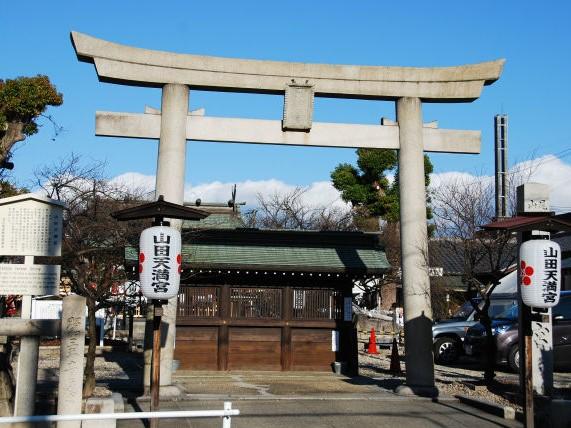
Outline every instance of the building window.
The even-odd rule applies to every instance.
[[[281,319],[282,290],[269,288],[239,288],[230,288],[230,312],[231,318],[238,319]]]
[[[327,289],[293,289],[293,319],[316,320],[326,320],[341,319],[342,315],[343,301],[341,292],[337,290]]]
[[[178,318],[215,318],[219,316],[219,287],[181,287],[178,298],[177,314]]]

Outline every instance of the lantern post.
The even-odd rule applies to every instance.
[[[177,296],[180,282],[180,275],[182,271],[182,247],[180,231],[171,227],[169,222],[164,219],[169,218],[188,220],[200,220],[210,215],[203,211],[164,201],[162,194],[156,202],[146,204],[112,213],[112,217],[121,221],[136,220],[154,217],[153,226],[144,230],[141,234],[139,245],[139,277],[142,293],[148,299],[153,301],[153,339],[151,369],[151,394],[150,411],[158,411],[160,404],[160,365],[161,343],[161,321],[163,313],[163,304],[167,304],[169,299]],[[151,418],[151,428],[158,428],[158,418]]]
[[[160,404],[159,392],[160,388],[160,355],[161,333],[160,328],[163,311],[162,305],[164,301],[160,300],[153,300],[153,336],[152,359],[151,399],[150,411],[158,411]],[[154,417],[151,421],[151,427],[158,427],[158,419]]]
[[[518,320],[519,352],[520,384],[523,394],[524,424],[525,428],[533,428],[535,420],[533,372],[533,333],[532,322],[534,318],[541,321],[541,315],[536,308],[540,306],[539,299],[529,298],[531,287],[538,288],[539,284],[532,284],[539,281],[538,272],[534,272],[540,265],[541,248],[535,248],[537,242],[532,242],[551,238],[548,229],[541,222],[533,227],[518,232],[519,255],[518,262]],[[550,216],[549,197],[549,186],[539,183],[526,183],[517,188],[517,214],[522,216],[539,217]],[[548,315],[546,320],[551,332],[551,325]],[[529,258],[534,259],[531,264]],[[538,298],[540,293],[535,293]]]

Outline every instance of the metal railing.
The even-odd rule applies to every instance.
[[[231,428],[231,416],[238,416],[241,412],[237,409],[232,409],[232,402],[224,402],[224,410],[173,411],[142,412],[120,413],[99,413],[87,414],[53,415],[23,416],[1,417],[0,424],[21,423],[52,422],[80,420],[103,420],[144,419],[192,418],[221,417],[223,418],[222,428]]]

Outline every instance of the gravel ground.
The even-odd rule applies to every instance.
[[[519,402],[519,378],[517,374],[503,371],[502,367],[498,367],[494,384],[489,387],[485,386],[483,378],[483,369],[478,363],[463,356],[455,366],[435,365],[435,376],[437,386],[441,394],[451,396],[462,394],[481,399],[487,400],[505,406],[511,406],[521,411],[521,406]],[[403,375],[391,375],[390,370],[390,363],[391,349],[379,349],[379,355],[370,355],[359,351],[360,375],[369,377],[379,380],[384,380],[386,385],[393,387],[405,381],[404,372],[405,367],[404,360],[404,348],[399,347],[400,362]],[[555,373],[554,378],[555,389],[554,395],[560,397],[571,398],[571,373]],[[467,384],[474,385],[471,389]]]
[[[461,359],[458,365],[452,366],[435,365],[436,382],[441,394],[451,396],[463,394],[518,408],[517,400],[519,388],[517,374],[498,371],[494,385],[487,387],[483,385],[483,371],[478,364],[467,359]],[[99,396],[108,396],[113,391],[119,391],[127,395],[136,395],[141,392],[136,390],[141,384],[143,361],[141,352],[130,353],[120,350],[114,350],[110,347],[98,348],[95,367],[97,383],[95,394]],[[390,370],[390,349],[379,349],[379,355],[370,355],[363,352],[359,353],[360,376],[373,379],[380,388],[391,391],[405,380],[404,375],[391,375]],[[53,387],[57,382],[59,362],[59,347],[41,346],[38,376],[40,385]],[[555,373],[555,395],[562,397],[571,398],[571,373]],[[403,348],[398,348],[401,359],[401,369],[404,373]],[[476,385],[475,389],[469,387],[465,383]]]
[[[94,395],[97,396],[110,396],[112,391],[118,391],[122,392],[132,390],[140,385],[143,368],[143,359],[142,352],[131,353],[121,350],[114,350],[110,347],[98,348],[95,363],[95,373],[97,384]],[[41,346],[38,368],[38,381],[45,386],[44,390],[49,390],[57,381],[59,373],[59,346]]]

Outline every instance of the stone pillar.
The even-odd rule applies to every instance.
[[[432,316],[428,267],[428,241],[427,234],[425,181],[424,177],[423,128],[421,101],[417,98],[399,98],[396,104],[399,129],[399,171],[401,250],[402,282],[404,302],[406,385],[398,388],[397,392],[403,394],[433,395],[437,393],[434,382],[433,350],[431,329],[432,325]]]
[[[14,405],[14,416],[27,416],[35,414],[36,388],[37,381],[38,361],[40,336],[22,336],[20,339],[20,348],[18,360],[18,366],[16,387]],[[23,296],[22,300],[21,319],[30,319],[32,307],[32,296]],[[32,426],[34,424],[17,424],[18,427]]]
[[[158,153],[156,181],[156,197],[163,195],[166,201],[183,205],[184,199],[185,164],[186,160],[186,119],[188,114],[189,92],[188,86],[179,84],[166,84],[162,91],[161,120],[161,129]],[[164,308],[161,330],[162,340],[160,378],[160,385],[170,385],[172,381],[172,367],[175,339],[177,298],[172,298]],[[148,387],[150,383],[152,351],[151,347],[145,347],[144,385]],[[180,229],[182,222],[178,220],[171,220],[171,227]],[[149,332],[148,322],[145,333],[146,336],[152,335],[152,328]],[[152,311],[152,304],[147,309]]]
[[[57,415],[72,414],[80,414],[82,409],[82,395],[85,340],[85,316],[86,298],[76,295],[65,296],[63,302],[61,332],[60,361],[60,370],[58,390],[58,402]],[[61,421],[57,423],[57,428],[81,428],[81,421]]]
[[[183,203],[186,149],[186,120],[188,113],[189,89],[186,85],[174,84],[166,84],[162,89],[161,123],[160,139],[158,151],[156,183],[156,197],[162,194],[166,201],[179,204]]]

